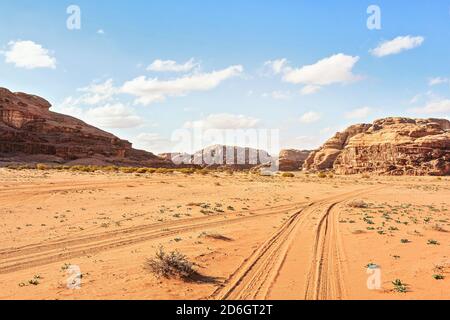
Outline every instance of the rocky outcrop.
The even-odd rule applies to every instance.
[[[420,119],[398,118],[387,118],[375,121],[372,125],[364,124],[352,126],[343,132],[337,134],[323,145],[320,149],[312,153],[305,162],[304,169],[310,171],[333,170],[339,174],[374,173],[392,175],[450,175],[450,121],[443,119]]]
[[[133,149],[131,143],[87,124],[82,121],[72,117],[56,113],[50,111],[51,104],[47,101],[40,97],[23,93],[13,93],[4,88],[0,88],[0,160],[4,162],[10,161],[21,162],[29,162],[37,158],[44,162],[51,162],[66,163],[83,159],[87,164],[91,159],[93,163],[101,162],[114,164],[135,165],[148,165],[165,166],[170,163],[148,152]]]
[[[191,166],[207,168],[225,168],[241,170],[242,169],[249,169],[272,160],[271,156],[266,151],[255,149],[232,146],[214,145],[203,149],[193,154],[181,153],[161,154],[160,157],[166,159],[170,159],[176,166]]]
[[[306,160],[311,152],[303,150],[303,151],[292,149],[287,150],[282,150],[279,155],[279,171],[296,171],[301,170]]]

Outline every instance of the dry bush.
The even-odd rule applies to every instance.
[[[194,264],[188,260],[186,256],[181,253],[177,251],[173,251],[167,254],[162,246],[161,246],[156,253],[154,258],[151,258],[146,261],[145,267],[154,274],[158,277],[171,278],[178,278],[182,279],[187,280],[197,274],[194,268]]]
[[[324,172],[319,172],[318,175],[318,177],[322,179],[327,178],[327,174]]]
[[[212,233],[202,232],[204,233],[200,234],[199,238],[207,238],[211,239],[224,241],[228,242],[233,241],[233,239],[223,235],[216,233]]]
[[[294,178],[295,176],[295,174],[288,172],[286,172],[282,174],[282,177],[289,178]]]
[[[356,208],[367,208],[370,206],[367,203],[362,200],[355,200],[351,201],[348,205],[349,207]]]

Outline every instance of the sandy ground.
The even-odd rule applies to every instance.
[[[431,177],[370,177],[352,176],[321,179],[313,175],[297,174],[295,178],[263,177],[247,174],[210,174],[206,176],[175,174],[131,174],[16,171],[0,169],[0,299],[450,299],[450,179]],[[145,268],[146,260],[154,256],[160,245],[168,251],[179,250],[195,263],[201,276],[187,282],[182,280],[158,278]],[[82,275],[80,287],[74,277],[78,267]],[[397,279],[404,285],[395,287],[392,282]],[[352,206],[355,200],[362,201],[363,206]],[[219,238],[204,237],[215,233]],[[400,286],[407,292],[397,292]]]

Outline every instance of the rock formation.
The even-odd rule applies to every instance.
[[[339,174],[374,173],[392,175],[450,175],[450,121],[443,119],[419,119],[397,118],[388,118],[375,121],[372,125],[366,124],[355,125],[350,127],[342,133],[338,133],[324,144],[322,148],[312,153],[305,162],[304,169],[310,171],[333,170]]]
[[[238,147],[234,146],[214,145],[203,149],[193,154],[181,153],[163,154],[159,155],[161,158],[173,160],[174,165],[183,166],[191,166],[211,168],[247,169],[249,169],[264,163],[270,162],[272,158],[266,151],[249,148]]]
[[[170,163],[148,152],[133,149],[131,143],[120,139],[113,135],[89,125],[75,118],[50,111],[51,104],[42,98],[24,93],[13,93],[4,88],[0,88],[0,162],[32,162],[38,159],[43,162],[67,163],[79,161],[85,164],[110,164],[166,166]]]
[[[292,149],[288,149],[290,150],[282,150],[279,155],[279,167],[280,171],[296,171],[301,170],[304,164],[310,153],[310,151],[307,151],[303,150],[303,151]]]

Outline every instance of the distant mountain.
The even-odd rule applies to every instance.
[[[0,162],[45,162],[79,164],[91,164],[106,165],[110,164],[127,165],[158,166],[171,166],[170,162],[162,159],[149,152],[133,149],[131,143],[87,124],[82,121],[72,117],[56,113],[50,111],[51,104],[43,98],[23,93],[13,93],[7,89],[0,87]]]

